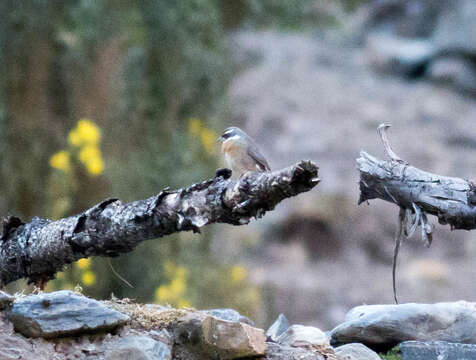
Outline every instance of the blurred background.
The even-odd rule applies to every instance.
[[[154,195],[165,187],[182,187],[214,176],[214,170],[222,165],[216,138],[230,124],[242,127],[257,140],[274,170],[306,158],[319,164],[322,183],[310,192],[285,201],[262,219],[247,226],[211,225],[200,234],[184,233],[145,242],[134,251],[111,260],[115,270],[135,286],[131,289],[115,275],[104,258],[82,259],[59,273],[46,290],[81,288],[95,298],[130,297],[139,301],[200,308],[231,307],[254,319],[258,326],[267,326],[282,312],[294,323],[312,324],[328,330],[342,320],[348,308],[362,303],[392,303],[391,267],[398,209],[379,200],[358,207],[358,174],[355,163],[361,148],[381,158],[384,154],[375,129],[382,122],[393,124],[389,136],[397,154],[416,166],[432,172],[472,179],[476,168],[476,4],[473,0],[192,0],[188,1],[36,0],[21,1],[0,1],[0,216],[11,214],[27,220],[34,216],[56,219],[78,213],[110,196],[130,201]],[[400,253],[397,281],[400,302],[432,302],[462,299],[475,301],[476,247],[472,234],[437,225],[432,246],[429,250],[416,237],[404,243]],[[23,280],[8,286],[11,291],[31,291]]]

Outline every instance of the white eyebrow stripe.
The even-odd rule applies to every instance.
[[[223,142],[225,143],[231,140],[235,140],[239,139],[239,136],[238,135],[234,135],[234,136],[228,138]]]

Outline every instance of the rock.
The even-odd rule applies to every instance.
[[[290,325],[286,317],[282,314],[280,314],[273,324],[270,326],[266,333],[267,339],[269,341],[276,342],[278,337],[285,331],[290,327]]]
[[[381,360],[380,356],[375,352],[364,345],[359,343],[352,343],[340,346],[334,349],[336,355],[339,360]]]
[[[235,322],[223,320],[200,312],[190,313],[180,319],[174,329],[175,341],[175,345],[174,356],[180,359],[201,359],[200,355],[208,358],[231,359],[243,357],[253,357],[265,355],[266,347],[266,338],[263,330],[251,326],[241,322]]]
[[[266,338],[263,330],[252,327],[246,324],[227,321],[208,316],[202,323],[202,329],[201,338],[205,346],[211,350],[211,353],[218,353],[220,358],[227,359],[249,356],[254,356],[263,355],[266,350],[266,346],[265,342]]]
[[[324,332],[317,328],[308,326],[298,325],[294,325],[290,327],[277,338],[277,342],[281,345],[297,347],[316,347],[329,346],[329,339]]]
[[[380,72],[389,73],[411,78],[422,76],[430,59],[435,55],[436,51],[435,47],[427,40],[404,39],[396,36],[379,34],[375,34],[367,36],[366,49],[366,55],[368,63],[375,69]]]
[[[170,346],[171,348],[173,345],[173,339],[172,335],[168,332],[168,330],[164,328],[165,329],[159,330],[161,331],[151,330],[148,333],[149,337],[150,336],[155,340],[159,341]]]
[[[235,322],[242,322],[252,326],[254,326],[254,322],[250,319],[247,317],[242,315],[234,309],[229,309],[225,308],[223,309],[218,309],[204,310],[203,312],[207,314],[211,315],[219,319]]]
[[[383,305],[359,306],[351,310],[346,316],[346,321],[331,331],[331,344],[342,344],[356,342],[362,343],[372,348],[388,349],[404,341],[411,340],[434,341],[440,340],[453,342],[476,343],[476,304],[463,301],[455,302],[428,304],[411,303],[398,305]]]
[[[14,298],[14,297],[5,292],[1,291],[0,292],[0,310],[4,310],[8,308],[13,304]]]
[[[430,79],[443,84],[452,86],[458,90],[472,93],[476,93],[476,67],[473,61],[467,58],[461,57],[443,57],[434,60],[429,66],[427,71],[427,75]]]
[[[361,31],[367,33],[371,30],[378,30],[409,38],[422,37],[428,37],[433,32],[438,20],[438,16],[443,10],[447,2],[443,1],[413,0],[385,0],[383,1],[368,1],[361,9],[358,14],[361,19]]]
[[[171,348],[162,342],[154,340],[146,336],[127,336],[116,341],[110,344],[110,350],[105,353],[105,360],[171,360],[172,358]]]
[[[476,359],[476,345],[465,344],[440,341],[430,342],[408,341],[400,344],[400,348],[402,356],[402,360],[472,360]]]
[[[476,54],[476,39],[474,35],[476,34],[476,23],[473,21],[476,16],[476,3],[472,0],[453,0],[450,6],[446,6],[444,10],[439,18],[432,36],[432,41],[438,49],[455,50],[461,51],[472,54]]]
[[[298,348],[287,346],[282,346],[278,344],[269,342],[271,343],[267,343],[267,347],[266,356],[262,359],[277,360],[297,360],[295,359],[304,360],[319,360],[332,359],[330,358],[326,358],[324,355],[320,354],[315,350],[311,350],[302,348]]]
[[[104,305],[100,302],[86,297],[70,291],[58,291],[51,293],[47,293],[29,296],[15,301],[12,309],[7,314],[9,320],[13,322],[15,330],[28,337],[35,337],[52,338],[68,336],[94,332],[106,331],[110,331],[125,324],[129,319],[129,317]]]

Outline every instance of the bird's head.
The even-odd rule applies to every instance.
[[[223,133],[223,134],[216,140],[220,142],[224,142],[230,139],[234,141],[246,141],[247,137],[248,137],[246,133],[244,131],[237,127],[228,127]]]

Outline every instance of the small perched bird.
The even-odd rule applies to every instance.
[[[267,161],[259,150],[256,144],[244,131],[237,127],[229,127],[224,132],[217,140],[222,142],[221,150],[224,155],[229,167],[231,167],[234,174],[241,176],[249,171],[253,172],[257,171],[260,172],[271,171]]]

